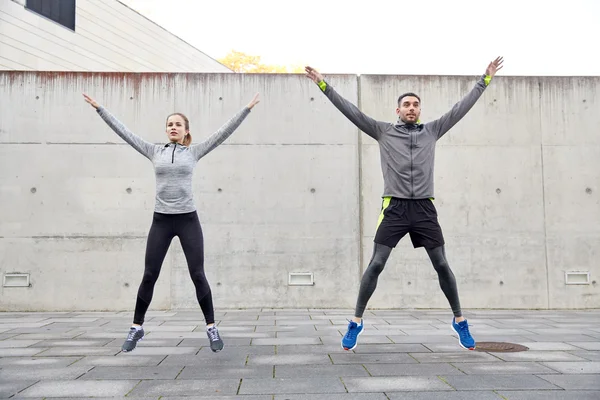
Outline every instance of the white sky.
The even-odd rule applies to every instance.
[[[493,1],[471,0],[312,0],[296,1],[274,0],[119,0],[214,58],[222,57],[232,49],[259,56],[265,63],[310,65],[325,73],[472,75],[482,73],[489,62],[498,55],[505,56],[505,66],[498,74],[511,75],[600,75],[600,0],[503,0]]]

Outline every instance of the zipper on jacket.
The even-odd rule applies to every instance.
[[[411,189],[411,197],[414,197],[414,193],[413,176],[413,136],[411,131],[409,129],[410,143],[410,163],[411,167],[410,171]]]
[[[175,143],[173,148],[172,157],[172,163],[174,163],[174,154],[176,147],[177,143]]]

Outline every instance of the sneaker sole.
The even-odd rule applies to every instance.
[[[212,349],[211,347],[212,352],[216,353],[222,351],[224,347],[224,342],[221,346],[221,348],[217,349]]]
[[[452,325],[452,331],[458,335],[458,339],[459,345],[463,348],[467,350],[474,350],[476,346],[475,346],[471,348],[465,347],[460,341],[460,335],[458,331]]]
[[[122,352],[129,353],[127,352],[131,352],[137,348],[137,342],[136,345],[133,349],[129,350],[126,350],[122,348]],[[145,336],[145,335],[141,337],[138,341],[139,342],[143,340]]]
[[[349,351],[353,350],[357,347],[358,343],[358,337],[361,335],[365,328],[364,329],[364,324],[362,329],[357,336],[357,341],[353,348],[347,348],[343,346],[343,343],[341,346],[343,350]]]

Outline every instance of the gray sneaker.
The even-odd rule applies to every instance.
[[[122,347],[122,351],[125,352],[129,352],[135,349],[137,342],[141,340],[144,336],[144,332],[143,328],[137,329],[133,327],[131,327],[128,334],[127,338]]]
[[[215,325],[212,327],[207,329],[207,335],[209,339],[210,343],[210,347],[213,352],[217,352],[222,350],[224,345],[222,340],[220,337],[218,330]]]

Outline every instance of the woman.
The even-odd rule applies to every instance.
[[[248,105],[241,110],[217,131],[202,143],[190,146],[192,139],[189,129],[189,121],[186,116],[180,113],[175,113],[168,116],[166,122],[167,144],[157,145],[148,142],[131,132],[109,112],[90,97],[84,94],[85,101],[93,106],[104,121],[123,139],[153,163],[156,177],[156,194],[154,215],[148,237],[145,258],[145,269],[142,281],[139,287],[132,326],[122,348],[124,352],[132,351],[144,336],[143,324],[145,315],[151,301],[155,284],[158,278],[162,264],[173,237],[178,236],[182,246],[196,291],[197,299],[205,318],[211,350],[217,352],[223,349],[223,342],[215,325],[211,291],[204,272],[204,259],[203,236],[192,194],[192,181],[193,169],[199,160],[226,140],[249,114],[251,109],[259,102],[257,93]]]

